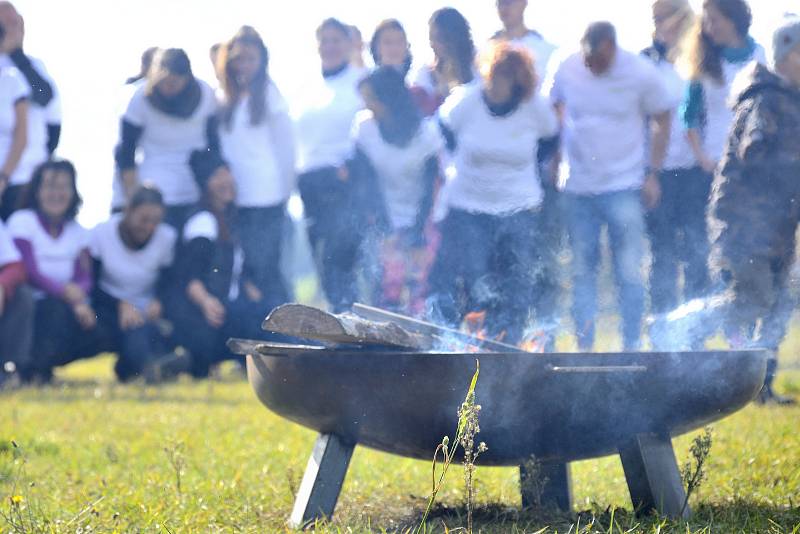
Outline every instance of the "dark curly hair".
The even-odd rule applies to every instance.
[[[77,176],[75,167],[70,161],[63,159],[51,159],[39,165],[34,171],[30,181],[21,192],[20,198],[18,204],[18,209],[29,209],[39,212],[41,208],[38,199],[38,194],[43,182],[45,175],[49,173],[63,173],[69,176],[72,190],[72,199],[63,218],[68,221],[76,218],[82,204],[82,199],[77,188]]]
[[[436,29],[441,35],[441,39],[447,50],[447,57],[436,57],[436,72],[462,84],[471,82],[474,77],[474,65],[476,50],[468,21],[457,9],[447,7],[435,11],[429,20],[429,26]]]

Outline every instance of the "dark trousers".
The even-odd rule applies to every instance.
[[[709,253],[709,242],[705,215],[712,177],[697,166],[691,169],[681,169],[665,171],[660,174],[662,197],[659,206],[647,215],[647,223],[651,246],[652,264],[650,275],[650,290],[651,308],[654,313],[664,313],[672,310],[681,303],[702,296],[709,288],[709,274],[707,265]],[[683,299],[681,299],[678,285],[680,269],[684,267]]]
[[[16,211],[20,195],[25,186],[23,185],[8,185],[5,189],[2,195],[0,195],[0,219],[6,222],[13,212]]]
[[[140,327],[127,330],[120,329],[118,308],[120,301],[104,292],[96,289],[93,299],[98,321],[98,342],[104,351],[116,352],[119,356],[115,366],[115,372],[120,381],[127,381],[141,374],[146,365],[167,352],[169,344],[156,324],[149,322]]]
[[[537,245],[540,216],[538,212],[526,211],[504,216],[471,213],[452,208],[441,225],[441,245],[430,276],[432,319],[454,327],[459,325],[467,313],[474,311],[486,311],[485,332],[492,337],[502,337],[506,342],[516,343],[521,340],[537,306],[537,287],[541,280],[541,256]]]
[[[52,373],[52,369],[57,366],[65,365],[79,359],[93,356],[99,353],[102,348],[98,342],[96,329],[87,331],[82,328],[76,318],[70,305],[63,300],[48,296],[36,301],[35,307],[34,334],[34,340],[30,365],[22,370],[23,378],[29,378],[37,375],[48,380]]]
[[[16,289],[13,298],[4,303],[4,309],[0,317],[0,375],[2,375],[3,367],[6,362],[13,362],[19,370],[29,366],[33,336],[34,310],[34,301],[31,290],[25,286],[21,286]]]
[[[219,328],[214,328],[207,323],[201,311],[187,300],[179,307],[181,311],[172,318],[175,326],[175,341],[189,351],[191,356],[191,374],[197,378],[207,377],[211,367],[215,364],[228,359],[239,359],[226,348],[226,341],[232,337],[252,339],[263,339],[267,337],[260,327],[265,315],[265,302],[253,302],[241,295],[236,301],[223,303],[226,307],[225,323]]]
[[[558,274],[561,269],[559,257],[566,244],[566,227],[562,215],[562,209],[560,205],[560,193],[551,181],[543,180],[544,197],[541,210],[540,223],[537,240],[539,253],[541,261],[537,287],[537,315],[542,322],[548,323],[548,327],[552,329],[556,326],[561,288]]]
[[[260,289],[270,309],[289,301],[289,293],[280,268],[283,249],[283,235],[286,218],[285,213],[285,203],[271,207],[257,207],[239,208],[237,221],[239,226],[239,234],[245,257],[246,267],[250,280]]]
[[[298,186],[304,204],[307,220],[307,230],[312,253],[326,298],[335,312],[345,311],[354,303],[357,297],[357,264],[364,232],[363,219],[354,199],[351,183],[339,179],[336,168],[327,168],[299,175]]]

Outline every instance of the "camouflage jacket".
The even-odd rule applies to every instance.
[[[724,156],[715,178],[709,210],[709,229],[713,240],[723,247],[724,255],[739,255],[745,258],[753,254],[782,255],[783,249],[791,244],[800,214],[800,91],[762,65],[755,65],[739,79],[743,89],[735,94],[734,105],[735,117]]]

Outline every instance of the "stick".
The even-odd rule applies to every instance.
[[[516,346],[492,340],[478,338],[469,334],[453,329],[440,326],[424,321],[378,308],[358,303],[354,303],[352,309],[355,313],[366,319],[377,321],[386,321],[395,323],[407,330],[415,333],[438,337],[442,339],[453,338],[472,345],[497,352],[526,352]]]

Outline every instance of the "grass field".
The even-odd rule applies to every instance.
[[[241,377],[230,367],[219,380],[196,383],[185,381],[160,387],[114,384],[111,356],[61,368],[57,386],[0,394],[0,532],[283,532],[315,434],[278,418],[262,407]],[[612,533],[640,532],[723,533],[800,533],[800,408],[750,407],[715,425],[708,479],[690,501],[696,513],[688,523],[675,523],[657,518],[637,519],[632,516],[619,459],[608,458],[572,464],[577,514],[567,516],[519,511],[518,473],[512,468],[477,468],[478,509],[476,532]],[[333,522],[318,527],[319,532],[401,532],[415,526],[424,508],[430,482],[430,464],[357,448]],[[430,525],[438,533],[465,525],[461,466],[453,466]],[[783,351],[779,390],[800,395],[800,325],[795,324]],[[675,440],[679,463],[687,460],[692,435]]]

